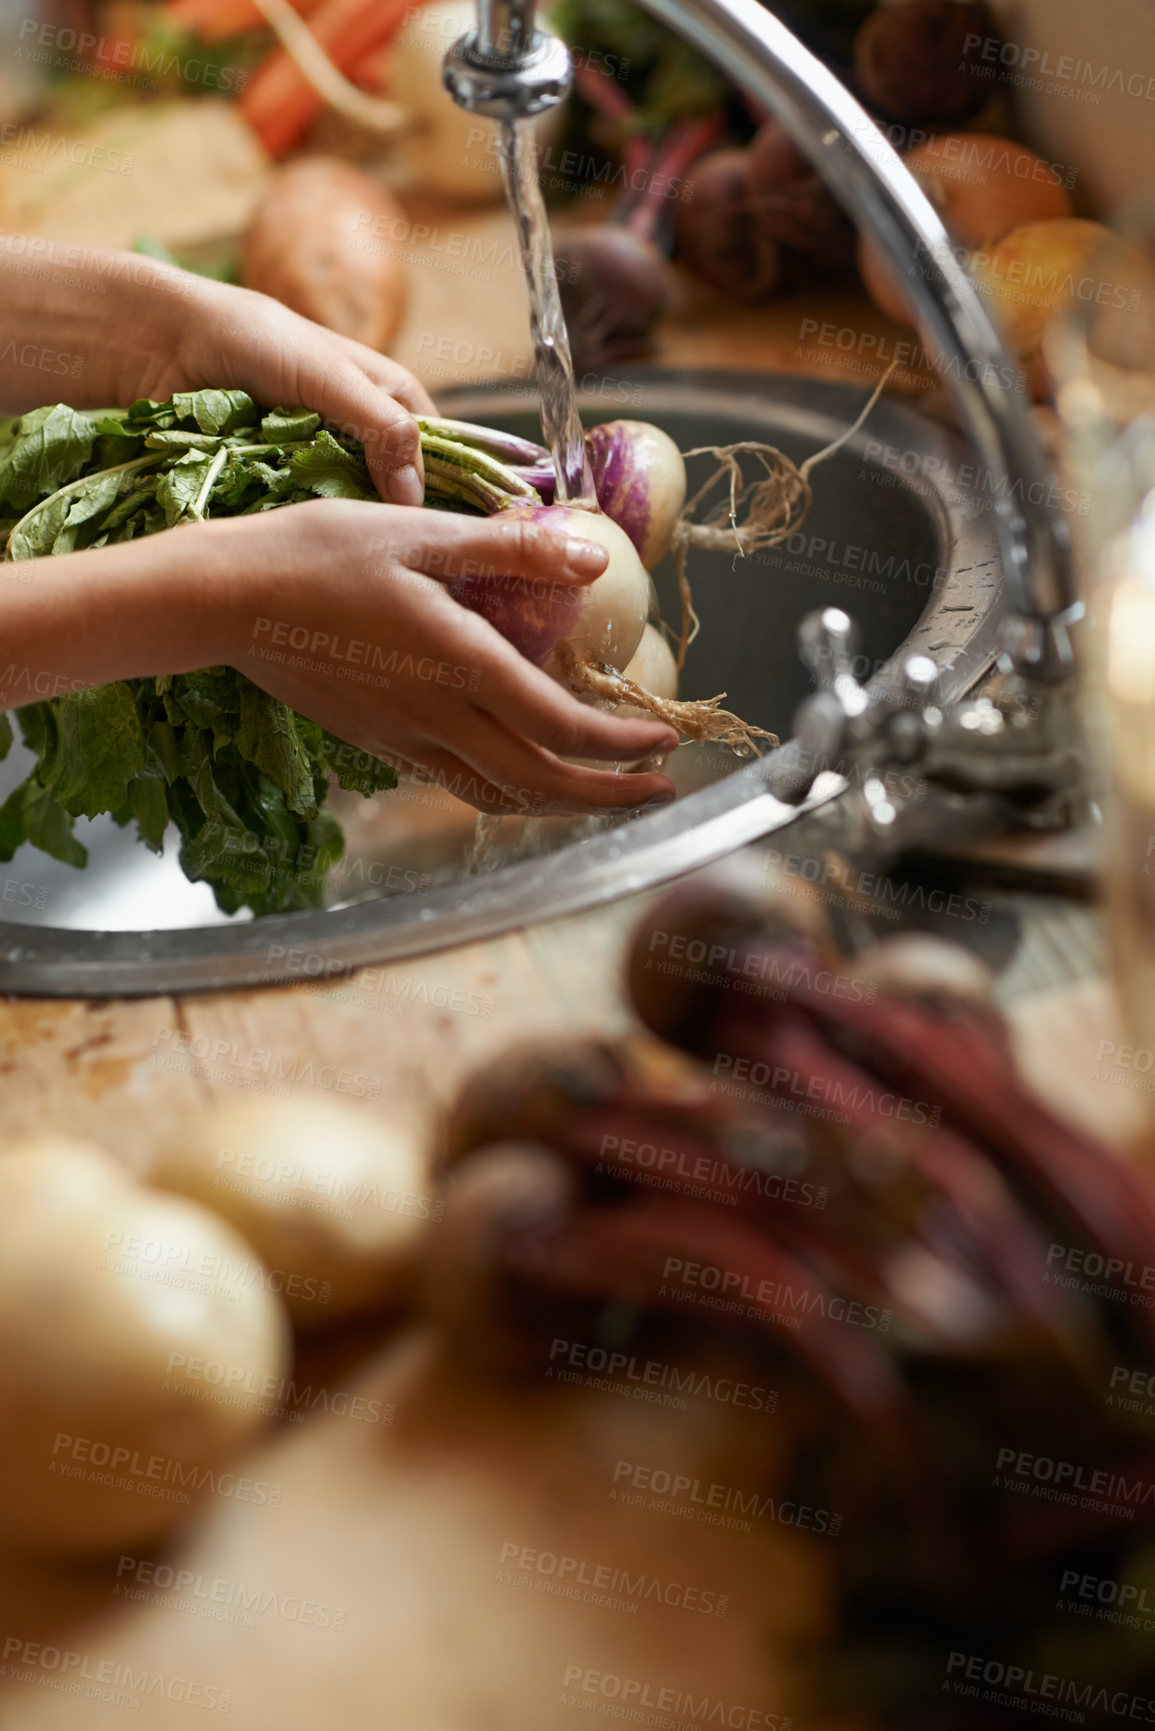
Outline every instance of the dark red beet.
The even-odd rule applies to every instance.
[[[732,298],[751,301],[768,297],[782,282],[782,260],[778,244],[754,216],[749,151],[728,148],[708,155],[692,175],[686,200],[680,202],[676,213],[675,254],[698,278]]]
[[[781,122],[772,117],[761,126],[748,147],[752,180],[756,190],[760,187],[777,186],[812,176],[814,171],[810,160],[795,143]]]
[[[863,96],[893,120],[918,125],[933,123],[945,128],[971,117],[981,109],[990,94],[993,81],[983,77],[982,45],[988,40],[999,41],[998,30],[987,0],[900,0],[873,13],[860,28],[854,45],[854,71]]]
[[[614,361],[651,352],[653,332],[668,307],[671,286],[667,262],[656,244],[625,226],[597,225],[565,237],[556,250],[555,260],[574,364],[579,374]]]

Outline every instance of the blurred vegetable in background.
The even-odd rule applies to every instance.
[[[830,1592],[827,1637],[805,1659],[805,1708],[910,1731],[1019,1725],[1049,1671],[1054,1699],[1092,1708],[1084,1722],[1108,1723],[1116,1690],[1155,1695],[1155,1659],[1134,1618],[1079,1616],[1074,1582],[1148,1583],[1155,1556],[1155,1410],[1112,1389],[1153,1387],[1155,1325],[1137,1287],[1155,1236],[1155,1197],[1144,1179],[1057,1118],[1021,1081],[985,968],[962,948],[923,935],[891,935],[848,957],[833,948],[819,903],[749,891],[734,868],[671,891],[642,917],[627,957],[628,990],[651,1039],[516,1048],[465,1086],[443,1132],[446,1220],[429,1294],[448,1342],[498,1375],[538,1378],[557,1337],[644,1358],[680,1359],[688,1339],[745,1341],[752,1377],[781,1391],[759,1493],[813,1511],[810,1531],[839,1539],[823,1551]],[[957,1657],[979,1656],[981,1685],[1017,1666],[1018,1688],[969,1690]]]

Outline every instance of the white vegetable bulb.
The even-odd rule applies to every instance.
[[[398,1298],[436,1207],[430,1195],[423,1149],[412,1130],[377,1113],[338,1099],[268,1100],[253,1097],[224,1102],[192,1120],[158,1156],[150,1172],[151,1182],[195,1199],[230,1221],[277,1274],[278,1286],[298,1327],[313,1329],[382,1307]]]
[[[260,1423],[288,1368],[288,1322],[251,1247],[214,1216],[189,1202],[148,1191],[120,1173],[100,1150],[56,1140],[30,1142],[0,1155],[0,1518],[0,1541],[14,1548],[90,1554],[155,1539],[188,1517],[206,1480],[210,1484]]]

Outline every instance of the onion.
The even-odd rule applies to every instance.
[[[288,1332],[283,1311],[252,1248],[212,1214],[185,1200],[138,1188],[99,1149],[55,1139],[24,1144],[0,1156],[0,1534],[5,1544],[48,1551],[90,1553],[151,1541],[188,1517],[191,1505],[161,1487],[215,1483],[216,1475],[261,1422],[264,1394],[277,1391],[288,1364]]]
[[[1088,283],[1098,292],[1104,287],[1096,273],[1096,256],[1111,239],[1111,232],[1099,223],[1079,218],[1026,223],[1001,237],[997,243],[977,254],[972,263],[978,285],[995,310],[1022,368],[1033,399],[1046,398],[1050,383],[1042,348],[1044,332],[1054,315],[1082,294],[1082,287]]]
[[[585,437],[599,504],[604,512],[626,531],[647,571],[652,571],[668,550],[685,502],[686,478],[683,460],[674,441],[664,432],[649,423],[619,420],[594,426]]]
[[[958,133],[935,136],[908,153],[904,161],[940,215],[953,241],[968,250],[983,249],[1012,229],[1031,222],[1059,221],[1070,216],[1071,202],[1059,178],[1044,160],[1020,144],[997,136],[977,133]],[[870,296],[881,309],[902,322],[912,322],[908,296],[871,240],[863,236],[859,243],[858,266]]]
[[[558,525],[575,538],[599,543],[608,549],[611,559],[605,571],[588,586],[488,573],[464,576],[450,585],[450,593],[465,606],[482,615],[525,656],[546,671],[570,681],[572,664],[590,660],[623,671],[640,644],[649,609],[651,581],[628,534],[605,514],[567,506],[513,506],[506,516]]]

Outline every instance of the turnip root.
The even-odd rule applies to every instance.
[[[492,574],[467,575],[453,582],[449,591],[464,605],[481,614],[526,657],[552,674],[570,676],[573,666],[591,658],[621,670],[629,663],[641,640],[649,606],[650,580],[627,533],[605,514],[567,506],[538,506],[510,506],[506,516],[552,523],[574,537],[600,543],[610,552],[610,562],[604,573],[587,586],[541,581],[532,583],[521,577]]]
[[[299,159],[275,171],[258,205],[242,242],[241,275],[244,286],[271,295],[293,310],[336,332],[379,350],[386,348],[401,322],[406,302],[406,278],[395,237],[408,234],[409,222],[392,196],[359,170],[339,161],[316,157]]]
[[[624,671],[624,678],[642,687],[659,699],[672,700],[677,697],[679,677],[675,658],[665,637],[654,624],[647,624],[637,651]],[[630,718],[640,713],[634,704],[621,704],[617,712]]]
[[[0,1156],[0,1430],[0,1542],[21,1549],[92,1554],[155,1540],[186,1517],[196,1489],[210,1485],[260,1421],[262,1393],[275,1392],[288,1367],[286,1317],[251,1247],[216,1217],[184,1199],[160,1196],[136,1185],[97,1149],[55,1140],[24,1143]],[[222,1398],[225,1388],[249,1391],[249,1398]]]
[[[686,478],[683,460],[674,441],[660,429],[648,423],[620,420],[594,426],[585,437],[598,500],[602,510],[624,529],[632,541],[647,571],[652,571],[668,551],[685,502]]]
[[[312,1329],[376,1309],[398,1298],[434,1211],[420,1146],[411,1132],[344,1101],[244,1099],[219,1104],[188,1125],[159,1156],[149,1176],[153,1183],[197,1200],[229,1221],[277,1274],[286,1304],[298,1326]]]

